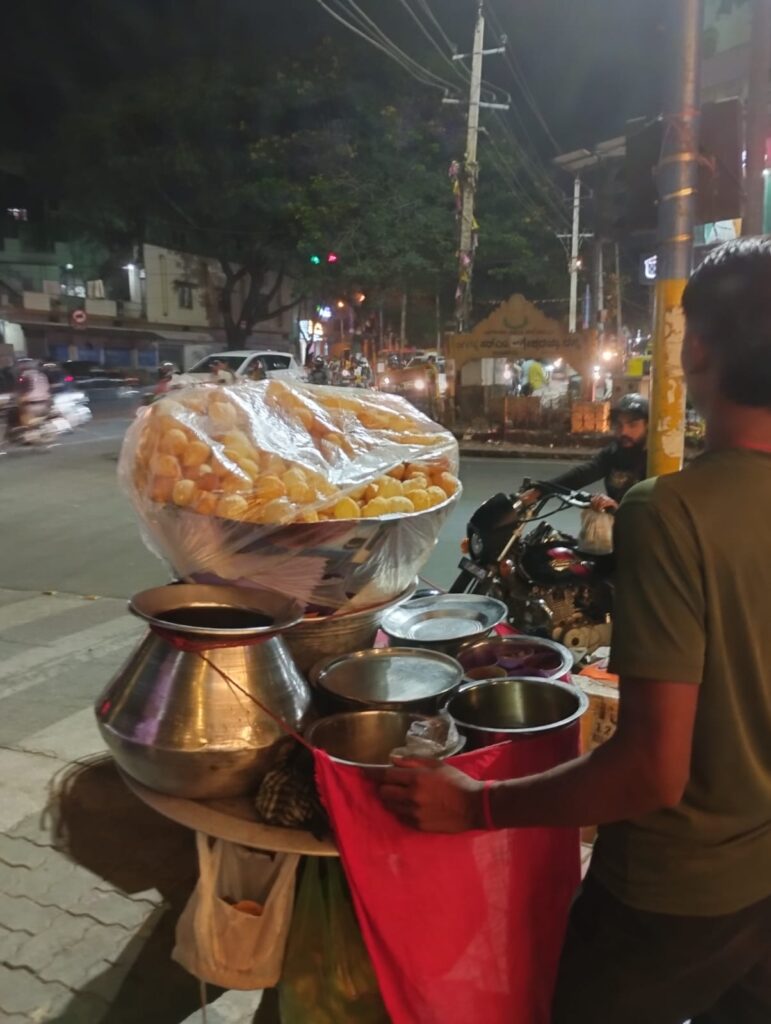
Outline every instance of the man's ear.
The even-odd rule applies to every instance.
[[[711,354],[700,336],[691,331],[686,331],[683,343],[682,354],[682,364],[686,375],[700,375],[708,371],[711,361]]]

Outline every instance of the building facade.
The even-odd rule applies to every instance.
[[[124,263],[105,252],[87,251],[59,241],[46,250],[35,249],[24,242],[24,230],[17,237],[3,239],[0,245],[0,326],[18,350],[22,336],[24,348],[34,357],[59,361],[69,359],[88,360],[117,371],[152,371],[165,360],[185,369],[209,353],[227,347],[222,314],[224,276],[218,261],[149,244]],[[245,346],[295,352],[297,345],[297,317],[294,307],[256,326]],[[292,281],[286,280],[273,299],[274,307],[292,302]],[[238,310],[244,294],[232,295],[233,309]],[[268,275],[266,290],[276,281]]]

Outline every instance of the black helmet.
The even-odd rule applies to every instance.
[[[316,356],[313,361],[314,367],[321,368],[325,366],[325,359],[321,356]]]
[[[622,397],[613,409],[613,417],[616,418],[620,415],[625,415],[634,420],[643,419],[647,422],[649,418],[649,401],[637,393],[632,393]]]

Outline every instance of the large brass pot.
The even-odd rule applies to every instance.
[[[252,589],[182,584],[150,589],[133,597],[129,610],[148,621],[152,628],[97,701],[96,716],[101,733],[121,769],[147,787],[178,797],[209,799],[243,795],[254,790],[270,763],[273,747],[286,732],[246,695],[251,695],[293,730],[302,729],[311,700],[309,688],[297,669],[279,632],[301,620],[304,609],[297,602]],[[227,683],[216,669],[227,673],[247,694]],[[177,646],[199,644],[206,661],[195,651]]]

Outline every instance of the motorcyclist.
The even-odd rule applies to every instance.
[[[329,385],[330,381],[330,375],[324,358],[320,356],[316,356],[313,360],[308,379],[310,383],[318,385]]]
[[[22,428],[28,427],[36,420],[46,416],[51,409],[51,388],[48,379],[40,368],[40,363],[34,359],[25,357],[17,361],[17,375],[14,392],[18,425]]]
[[[572,468],[548,482],[572,490],[580,489],[604,479],[606,494],[593,496],[592,507],[597,511],[613,510],[617,507],[628,490],[647,476],[647,436],[649,413],[649,402],[639,394],[628,394],[623,397],[614,408],[611,415],[614,432],[614,441],[588,461]],[[521,496],[524,502],[530,505],[542,495],[538,488],[532,488]]]
[[[353,361],[354,377],[356,386],[361,387],[368,387],[371,381],[371,369],[368,361],[362,353],[357,353],[354,357]]]
[[[176,371],[174,364],[170,362],[163,362],[158,369],[158,380],[153,390],[154,395],[164,395],[170,390],[173,377]]]

